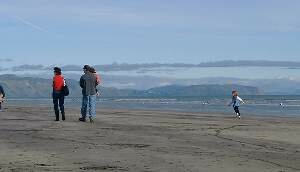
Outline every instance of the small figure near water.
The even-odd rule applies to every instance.
[[[232,105],[236,114],[238,118],[241,118],[241,114],[239,110],[239,107],[241,103],[244,104],[246,103],[238,96],[238,92],[235,90],[233,90],[232,93],[232,100],[230,104],[227,106],[231,106]]]
[[[0,84],[0,112],[2,112],[2,105],[5,99],[5,93],[3,88]]]

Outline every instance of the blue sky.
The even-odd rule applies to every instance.
[[[28,0],[24,1],[16,0],[0,0],[0,59],[13,59],[13,63],[0,60],[2,64],[104,64],[115,62],[124,63],[146,63],[150,62],[169,63],[181,62],[186,63],[196,63],[221,60],[283,60],[298,61],[300,53],[300,10],[300,0],[253,0],[249,1],[239,0],[118,0]]]

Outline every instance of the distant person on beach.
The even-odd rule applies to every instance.
[[[89,71],[95,75],[97,84],[96,87],[96,95],[99,96],[100,96],[100,93],[98,89],[97,90],[97,85],[99,85],[101,81],[100,76],[97,72],[94,67],[90,67],[90,70]]]
[[[241,113],[240,115],[239,107],[241,103],[244,104],[245,102],[238,96],[238,92],[235,90],[233,91],[232,92],[232,100],[230,104],[227,106],[231,106],[232,105],[236,114],[238,118],[241,118]]]
[[[91,68],[88,64],[83,67],[84,73],[85,74],[81,76],[79,84],[82,89],[82,96],[81,118],[79,118],[79,121],[85,122],[86,121],[87,109],[89,113],[89,118],[91,123],[93,123],[96,116],[96,86],[98,85],[97,81],[97,77],[92,73],[90,72]]]
[[[64,103],[64,99],[65,97],[63,93],[63,88],[66,84],[64,77],[62,75],[61,69],[58,67],[54,67],[53,87],[53,91],[52,95],[53,99],[54,109],[56,118],[55,121],[59,121],[59,109],[61,112],[63,122],[65,119]]]
[[[0,84],[0,112],[2,112],[2,105],[5,98],[5,93],[3,88]]]

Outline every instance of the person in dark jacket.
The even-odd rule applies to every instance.
[[[94,74],[90,72],[90,68],[92,68],[88,65],[86,65],[83,67],[84,73],[85,74],[81,76],[79,84],[82,89],[82,96],[81,118],[79,118],[79,121],[85,122],[86,120],[87,110],[88,110],[90,122],[93,123],[96,116],[96,95],[97,91],[96,90],[96,86],[98,85],[97,78]]]
[[[3,88],[0,84],[0,111],[2,111],[2,104],[4,100],[5,96],[5,93]]]
[[[65,85],[66,84],[60,68],[56,67],[54,67],[54,71],[53,84],[53,91],[52,95],[53,99],[54,109],[56,118],[55,121],[59,121],[59,109],[61,112],[63,122],[65,119],[64,102],[64,98],[65,98],[62,92],[63,88]]]

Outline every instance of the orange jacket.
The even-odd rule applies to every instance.
[[[53,78],[53,90],[56,91],[61,91],[64,85],[65,85],[65,81],[63,76],[61,75],[55,75]]]
[[[95,73],[94,74],[96,77],[96,81],[98,86],[101,82],[101,79],[99,74]]]

